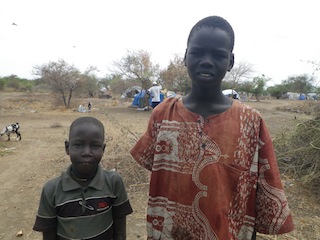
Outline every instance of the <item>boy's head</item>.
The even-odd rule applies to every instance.
[[[77,119],[71,124],[69,134],[69,141],[65,141],[65,149],[67,154],[70,155],[70,159],[72,163],[72,171],[74,176],[78,178],[83,178],[88,179],[94,177],[98,166],[100,162],[103,155],[105,149],[104,136],[104,126],[100,121],[95,118],[91,117],[82,117]]]
[[[198,88],[209,93],[211,92],[212,87],[221,88],[221,82],[227,72],[232,69],[234,62],[234,56],[233,52],[234,42],[234,33],[230,24],[223,18],[216,16],[211,16],[203,19],[196,23],[191,30],[188,38],[187,47],[184,60],[190,77],[192,81],[193,88]]]
[[[189,45],[190,38],[191,38],[196,31],[203,27],[219,28],[220,29],[226,31],[230,39],[231,47],[231,52],[233,51],[235,38],[233,29],[231,25],[223,18],[218,16],[210,16],[205,18],[204,18],[196,23],[191,30],[188,38],[187,45]]]

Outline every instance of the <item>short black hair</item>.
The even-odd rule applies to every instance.
[[[233,29],[229,22],[224,19],[224,18],[217,16],[211,16],[204,18],[197,22],[192,28],[189,34],[189,35],[187,43],[188,46],[191,37],[196,31],[203,27],[207,27],[218,28],[222,30],[226,31],[230,38],[231,42],[231,52],[233,51],[235,38]]]
[[[104,131],[105,133],[104,129],[104,125],[101,122],[101,121],[93,117],[87,116],[83,117],[78,118],[72,122],[72,123],[70,127],[69,134],[69,139],[70,137],[70,133],[71,133],[73,128],[76,126],[80,125],[84,123],[91,123],[95,125],[100,128],[101,128],[101,130],[103,134],[103,139],[104,137]]]

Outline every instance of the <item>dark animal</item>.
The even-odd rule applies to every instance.
[[[9,125],[3,128],[0,134],[0,137],[2,137],[2,135],[6,134],[8,138],[7,140],[10,141],[10,135],[15,133],[17,137],[17,140],[21,141],[21,135],[19,131],[20,127],[19,123],[16,123]]]

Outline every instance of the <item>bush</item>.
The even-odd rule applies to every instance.
[[[302,181],[302,183],[310,186],[315,189],[320,186],[320,119],[316,119],[314,120],[310,120],[303,123],[298,124],[295,130],[292,135],[283,134],[279,136],[274,140],[274,144],[276,149],[277,156],[279,163],[279,167],[282,172],[286,172],[292,174],[293,177]]]

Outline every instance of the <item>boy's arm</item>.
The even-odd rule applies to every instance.
[[[251,240],[256,240],[256,231],[254,229],[253,235]]]
[[[126,217],[122,217],[124,218],[114,219],[113,228],[113,239],[116,240],[125,240],[126,238]]]
[[[51,231],[49,232],[43,232],[43,240],[55,240],[57,239],[57,235],[55,231]]]

